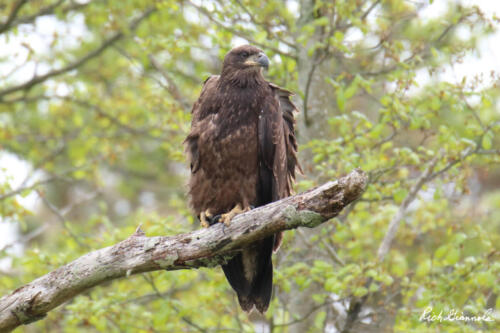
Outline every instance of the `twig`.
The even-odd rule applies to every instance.
[[[334,302],[335,301],[329,301],[315,306],[310,309],[310,311],[303,316],[299,318],[293,320],[286,323],[280,324],[274,324],[274,327],[284,327],[296,324],[297,323],[299,323],[305,320],[311,315],[315,312],[323,307],[328,305]]]
[[[73,232],[68,225],[67,221],[63,214],[49,201],[41,191],[37,190],[36,191],[37,193],[45,205],[59,220],[64,228],[77,244],[82,247],[86,246],[82,243],[81,243],[77,236]]]
[[[38,17],[50,15],[54,14],[55,10],[62,4],[67,0],[59,0],[54,3],[45,7],[41,8],[37,13],[30,15],[19,17],[14,20],[8,28],[8,29],[12,29],[12,28],[21,24],[26,24],[33,23]],[[83,8],[87,6],[93,2],[91,1],[81,3],[73,3],[65,7],[59,9],[58,12],[62,13],[64,14],[74,10],[78,10]]]
[[[333,260],[342,266],[345,266],[345,262],[339,257],[336,251],[328,242],[323,239],[321,239],[322,246],[323,244],[325,248]]]
[[[0,90],[0,98],[11,93],[29,89],[35,85],[40,83],[52,77],[58,76],[75,69],[83,65],[90,60],[98,56],[108,48],[126,35],[122,32],[117,32],[109,38],[104,41],[100,46],[76,61],[59,69],[54,69],[43,75],[36,75],[28,81],[11,87]],[[153,8],[150,8],[143,13],[129,25],[130,29],[135,29],[141,21],[148,17],[152,13],[157,9]]]
[[[47,224],[44,224],[32,231],[24,235],[12,242],[4,245],[1,249],[0,247],[0,252],[4,251],[13,246],[17,244],[25,244],[29,242],[33,239],[37,237],[41,234],[46,230],[48,226]]]
[[[177,86],[173,81],[170,76],[165,70],[158,62],[152,54],[148,54],[148,58],[151,64],[161,75],[167,83],[166,87],[162,84],[167,90],[173,98],[179,102],[184,109],[189,110],[191,105],[181,93]]]
[[[249,10],[247,6],[245,6],[241,0],[236,0],[236,3],[247,13],[251,20],[254,24],[261,27],[267,32],[268,36],[272,36],[272,38],[277,40],[282,43],[296,50],[298,50],[298,46],[294,43],[287,41],[282,38],[278,36],[270,30],[268,25],[262,22],[259,22],[253,13]]]
[[[12,10],[7,19],[4,23],[0,25],[0,34],[9,29],[9,28],[16,17],[21,8],[26,4],[28,0],[18,0],[14,5]]]
[[[430,162],[425,170],[418,179],[416,183],[413,185],[408,194],[400,205],[398,210],[389,224],[389,226],[385,236],[377,252],[377,259],[379,263],[384,260],[394,239],[400,224],[406,213],[407,208],[412,201],[416,198],[418,193],[424,184],[433,178],[433,170],[442,155],[442,151],[440,151]],[[370,294],[369,292],[358,300],[352,300],[347,313],[347,317],[341,332],[345,333],[349,332],[356,321],[360,313]],[[374,280],[370,277],[364,285],[368,289]]]
[[[16,189],[11,191],[12,192],[5,193],[0,195],[0,201],[4,200],[8,198],[19,194],[23,192],[24,191],[29,191],[35,189],[41,185],[42,185],[53,182],[54,181],[62,179],[62,177],[73,172],[81,170],[87,167],[89,165],[87,164],[82,166],[71,168],[57,175],[54,175],[42,180],[38,181],[31,185],[27,186],[21,186]]]
[[[389,226],[385,236],[377,252],[377,258],[379,262],[383,261],[389,250],[400,224],[406,213],[407,208],[413,201],[424,184],[432,179],[432,172],[442,154],[443,153],[437,153],[436,155],[430,162],[426,169],[419,178],[417,182],[413,185],[408,194],[403,201],[395,215],[389,224]]]
[[[297,60],[297,56],[294,55],[265,44],[257,42],[256,40],[247,35],[242,33],[240,30],[227,26],[216,19],[212,15],[212,13],[205,8],[201,6],[199,6],[188,0],[187,2],[220,28],[230,32],[235,35],[243,38],[248,40],[250,43],[263,48],[268,49],[277,54]]]
[[[57,176],[53,176],[37,182],[29,186],[25,186],[19,187],[16,189],[10,192],[0,195],[0,201],[4,200],[10,197],[14,196],[23,192],[23,191],[27,191],[32,190],[36,188],[41,185],[54,181],[58,178]]]
[[[382,0],[378,0],[376,1],[365,11],[361,17],[361,20],[364,20],[381,1]]]

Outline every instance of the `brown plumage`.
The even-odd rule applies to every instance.
[[[237,206],[243,210],[263,205],[290,195],[295,175],[295,169],[298,165],[296,156],[297,146],[295,138],[293,111],[297,109],[290,100],[291,93],[265,80],[262,74],[262,67],[267,67],[269,60],[259,49],[249,45],[245,45],[233,49],[225,56],[221,75],[211,76],[205,81],[200,97],[193,106],[191,131],[185,141],[187,154],[191,164],[191,175],[189,186],[192,208],[205,226],[214,221],[214,216],[227,213]],[[262,313],[266,311],[270,302],[272,287],[272,251],[277,249],[281,240],[281,233],[260,241],[238,254],[222,267],[229,282],[238,295],[239,302],[243,310],[249,311],[255,306]],[[222,215],[221,219],[227,224],[233,215]]]

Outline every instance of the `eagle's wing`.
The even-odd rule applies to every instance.
[[[192,123],[190,132],[184,142],[186,146],[186,150],[190,164],[191,172],[194,174],[199,170],[201,163],[198,147],[198,139],[201,133],[204,119],[211,113],[217,112],[217,110],[211,110],[204,107],[207,97],[209,97],[215,89],[217,82],[219,79],[219,75],[212,75],[205,80],[200,96],[193,106],[192,111]]]
[[[290,99],[292,93],[273,84],[269,83],[272,93],[266,101],[259,115],[258,124],[259,170],[258,193],[257,197],[259,206],[281,199],[290,195],[292,190],[292,183],[295,177],[295,168],[298,167],[293,112],[297,109]],[[273,272],[271,254],[279,248],[283,236],[281,232],[255,243],[256,247],[243,252],[241,259],[233,259],[229,264],[223,267],[227,277],[232,285],[236,285],[233,281],[241,280],[241,271],[246,272],[247,262],[254,262],[253,270],[258,274],[250,281],[251,290],[249,294],[245,295],[244,290],[236,288],[242,308],[250,310],[253,303],[261,313],[265,312],[271,299]]]
[[[260,196],[267,202],[278,200],[290,195],[292,191],[292,185],[295,178],[295,169],[301,170],[297,158],[297,145],[295,135],[295,123],[293,113],[297,109],[289,97],[293,95],[291,92],[271,83],[269,83],[277,102],[278,108],[269,105],[270,110],[262,113],[259,119],[259,140],[260,162],[259,170],[261,175],[260,184]]]

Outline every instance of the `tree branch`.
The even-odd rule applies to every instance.
[[[10,31],[14,27],[15,27],[21,24],[30,24],[34,22],[38,17],[46,16],[55,14],[56,9],[60,13],[65,14],[71,11],[76,11],[82,9],[92,3],[92,1],[87,2],[83,3],[72,3],[65,7],[59,7],[67,0],[57,0],[57,1],[47,6],[42,8],[37,12],[33,14],[17,18],[13,21],[9,27]]]
[[[432,172],[443,153],[441,150],[429,163],[427,167],[410,190],[408,194],[400,205],[398,210],[390,222],[385,236],[377,251],[377,260],[379,263],[384,261],[385,257],[389,252],[390,248],[398,230],[400,223],[405,217],[408,206],[416,199],[419,192],[424,185],[433,178]],[[347,317],[341,332],[346,333],[350,332],[370,294],[369,292],[358,300],[352,301],[347,313]],[[365,286],[368,290],[374,280],[370,277],[365,284]]]
[[[28,81],[17,85],[0,90],[0,101],[3,96],[10,94],[17,91],[29,89],[35,85],[45,81],[50,78],[66,73],[83,65],[90,60],[98,56],[108,48],[126,35],[121,31],[116,33],[104,41],[100,46],[74,62],[59,69],[54,69],[43,75],[36,75]],[[136,19],[132,21],[129,27],[133,31],[138,25],[138,24],[156,10],[154,7],[147,10]]]
[[[261,43],[257,41],[247,34],[243,33],[241,30],[233,28],[224,24],[213,17],[213,13],[212,13],[204,7],[197,5],[191,1],[188,0],[187,3],[189,4],[220,28],[232,33],[233,34],[247,40],[252,44],[262,48],[270,50],[275,53],[287,57],[297,60],[297,58],[294,54],[285,52],[279,49],[265,44],[266,43]]]
[[[161,75],[164,79],[168,85],[164,85],[160,80],[159,82],[161,86],[165,88],[174,99],[187,111],[191,110],[192,103],[187,100],[182,94],[178,87],[167,72],[152,54],[148,54],[148,58],[151,64]]]
[[[13,8],[7,19],[4,23],[0,25],[0,34],[7,30],[15,19],[16,18],[18,13],[22,7],[26,4],[27,0],[18,0],[13,6]]]
[[[378,249],[377,254],[377,258],[379,262],[382,262],[385,258],[395,237],[400,224],[406,215],[406,211],[408,207],[417,197],[418,192],[420,191],[424,184],[431,180],[432,176],[432,172],[442,154],[441,151],[433,158],[425,170],[411,189],[401,204],[398,210],[394,216],[389,224],[388,229],[384,238]]]
[[[118,244],[89,253],[17,289],[10,294],[0,299],[0,332],[7,332],[23,324],[27,324],[43,318],[47,312],[87,290],[104,282],[138,273],[160,270],[170,270],[189,269],[201,267],[212,267],[227,261],[239,250],[258,240],[281,231],[302,227],[314,227],[337,215],[346,206],[361,196],[367,183],[367,176],[360,170],[355,170],[348,175],[336,181],[330,182],[301,194],[295,195],[236,216],[229,227],[218,224],[209,228],[169,237],[146,237],[140,228],[131,236]]]

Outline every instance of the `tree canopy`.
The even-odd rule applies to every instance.
[[[170,236],[200,228],[187,206],[186,183],[188,172],[182,144],[190,126],[190,109],[208,75],[220,73],[222,56],[232,47],[246,42],[262,48],[272,61],[266,78],[296,93],[293,101],[299,106],[298,123],[299,158],[304,172],[296,187],[297,193],[346,174],[359,167],[369,174],[366,193],[339,216],[317,229],[288,231],[276,260],[274,297],[265,318],[254,319],[239,310],[236,299],[219,268],[138,274],[93,289],[49,313],[46,319],[21,328],[25,332],[99,331],[110,332],[253,331],[256,322],[264,320],[271,332],[364,331],[368,329],[403,331],[441,330],[462,332],[498,328],[498,321],[422,321],[422,312],[430,306],[434,314],[455,310],[468,316],[499,313],[500,305],[498,277],[500,273],[500,154],[499,73],[494,71],[458,77],[449,74],[478,53],[480,43],[496,32],[499,22],[496,16],[459,1],[396,0],[338,1],[303,0],[145,1],[8,0],[0,5],[0,162],[8,155],[30,166],[23,180],[12,180],[12,165],[0,165],[0,223],[17,225],[21,233],[16,242],[0,246],[0,259],[11,258],[12,262],[1,267],[0,296],[90,251],[114,244],[130,236],[140,222],[147,236]],[[22,255],[12,251],[22,243]],[[439,2],[444,10],[432,10]]]

